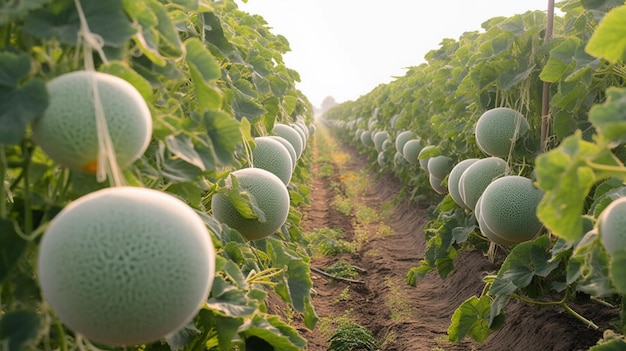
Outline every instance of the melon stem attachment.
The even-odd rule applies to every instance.
[[[109,132],[104,111],[101,100],[96,77],[93,75],[90,77],[95,116],[98,144],[97,167],[96,177],[98,182],[103,182],[108,178],[112,186],[122,186],[126,185],[122,174],[117,162],[112,141]],[[79,0],[74,0],[80,21],[79,40],[83,45],[84,66],[87,71],[96,72],[92,54],[92,48],[97,51],[103,62],[108,62],[103,51],[104,41],[102,37],[90,31],[86,18]]]

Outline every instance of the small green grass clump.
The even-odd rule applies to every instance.
[[[379,350],[380,344],[378,341],[368,329],[363,326],[356,323],[348,323],[338,327],[334,334],[331,336],[328,351],[348,351],[359,350],[370,351]]]

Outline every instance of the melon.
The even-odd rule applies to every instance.
[[[291,156],[287,148],[279,141],[270,137],[256,137],[254,140],[256,145],[252,152],[253,167],[264,169],[274,174],[286,185],[289,183],[292,175],[293,165]]]
[[[360,138],[361,142],[364,146],[368,146],[373,145],[372,132],[368,130],[366,130],[362,132]]]
[[[381,151],[378,155],[377,158],[377,163],[378,163],[380,167],[384,167],[388,161],[388,157],[385,153]]]
[[[140,93],[128,82],[118,77],[105,73],[85,71],[75,71],[57,77],[48,82],[49,104],[43,115],[32,123],[32,138],[53,161],[71,169],[95,174],[98,168],[98,157],[99,149],[92,84],[96,84],[117,163],[120,168],[126,168],[143,155],[149,144],[152,132],[152,122],[150,110]]]
[[[466,159],[458,163],[453,167],[448,176],[448,191],[452,199],[461,207],[466,207],[461,197],[459,189],[459,181],[461,176],[466,169],[471,165],[479,159],[476,158],[469,158],[471,159]],[[473,209],[468,207],[467,209],[471,210]]]
[[[504,246],[511,246],[517,243],[502,238],[493,232],[484,221],[480,211],[481,201],[482,197],[480,197],[477,202],[474,212],[480,230],[483,235],[491,241],[499,245]]]
[[[477,145],[482,151],[491,156],[504,157],[509,155],[517,140],[526,134],[529,128],[529,125],[525,117],[520,113],[512,109],[503,107],[499,107],[487,111],[480,116],[475,126],[475,136]]]
[[[288,150],[292,163],[293,169],[295,169],[298,160],[296,152],[292,144],[288,142],[285,138],[279,136],[273,135],[271,135],[267,137],[269,137],[274,139],[278,141]]]
[[[442,180],[436,177],[432,174],[430,174],[429,177],[429,182],[433,190],[439,194],[446,194],[448,191],[447,187],[442,184],[443,182]]]
[[[597,225],[599,234],[602,242],[608,254],[613,255],[618,250],[626,248],[626,197],[620,197],[609,204],[598,217]]]
[[[543,225],[536,216],[537,207],[543,196],[543,192],[532,184],[531,180],[525,177],[514,175],[497,178],[487,186],[481,196],[480,212],[483,219],[490,230],[498,236],[510,242],[519,243],[533,239],[541,230]]]
[[[415,134],[411,131],[403,131],[396,136],[395,143],[396,149],[397,151],[402,153],[403,151],[404,146],[409,140],[414,139]]]
[[[309,126],[308,124],[309,137],[313,136],[316,130],[316,125],[314,124],[310,124]]]
[[[383,143],[381,148],[383,152],[384,151],[388,151],[391,150],[393,146],[393,142],[389,139],[386,139]]]
[[[254,199],[258,207],[263,211],[265,218],[264,222],[256,218],[246,218],[235,208],[226,195],[219,193],[213,195],[211,205],[214,217],[219,221],[238,231],[248,240],[257,240],[262,239],[276,232],[286,222],[290,206],[289,192],[284,183],[275,175],[265,170],[258,168],[244,168],[231,173],[238,181],[241,190],[248,192]],[[227,178],[226,187],[232,186],[231,178]]]
[[[423,154],[427,151],[435,147],[436,146],[431,145],[427,145],[422,148],[418,155],[418,162],[420,166],[423,170],[428,171],[428,166],[429,160],[432,158],[428,157],[422,157]]]
[[[447,156],[439,155],[441,156],[436,156],[430,159],[427,165],[428,170],[429,174],[433,175],[436,179],[445,179],[448,175],[454,165],[454,160]]]
[[[292,144],[293,147],[296,152],[296,155],[299,160],[303,152],[304,148],[301,135],[295,129],[288,125],[279,123],[274,125],[273,134],[282,137]]]
[[[294,123],[289,126],[294,129],[297,132],[301,139],[303,147],[303,150],[306,149],[307,142],[308,136],[304,130],[300,125]]]
[[[166,193],[145,188],[115,187],[93,192],[72,202],[53,218],[44,234],[40,245],[37,264],[38,278],[43,296],[63,324],[92,341],[112,345],[133,345],[157,341],[179,330],[192,320],[208,297],[215,273],[215,251],[207,228],[197,213],[182,201]]]
[[[408,164],[408,162],[400,152],[396,152],[394,155],[393,161],[395,170],[398,171],[400,170],[401,166]]]
[[[461,199],[467,208],[474,209],[478,199],[482,194],[484,190],[492,181],[505,175],[508,173],[508,165],[503,159],[496,157],[490,157],[488,158],[480,159],[468,167],[462,174],[459,180],[459,191]]]
[[[418,163],[418,156],[423,147],[422,142],[418,139],[411,139],[406,142],[403,147],[402,152],[404,157],[409,163],[416,164]]]
[[[382,151],[382,147],[384,142],[389,139],[389,133],[385,131],[379,131],[374,135],[373,140],[375,147],[378,152]]]

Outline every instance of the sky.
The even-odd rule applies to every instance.
[[[435,1],[417,0],[250,0],[246,3],[236,0],[240,9],[249,13],[259,14],[267,21],[272,33],[286,36],[292,50],[284,55],[285,64],[299,73],[301,78],[296,87],[303,92],[314,106],[319,107],[326,97],[332,96],[338,103],[355,99],[369,92],[377,86],[404,75],[407,67],[416,66],[424,62],[426,52],[439,48],[443,39],[448,38],[458,39],[464,32],[480,30],[482,22],[497,16],[510,16],[530,10],[547,10],[548,0],[439,0]]]

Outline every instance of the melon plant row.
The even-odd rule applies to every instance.
[[[400,195],[412,200],[432,203],[432,219],[425,225],[426,251],[418,266],[407,272],[407,282],[415,286],[428,271],[436,270],[443,279],[454,270],[454,260],[460,250],[479,248],[492,260],[506,255],[497,274],[482,277],[486,285],[482,293],[463,302],[454,313],[448,332],[450,340],[457,341],[467,337],[482,342],[504,323],[506,305],[514,297],[526,302],[545,304],[547,299],[562,296],[560,300],[546,302],[559,306],[590,327],[596,325],[570,308],[571,296],[583,294],[603,303],[597,308],[614,308],[625,316],[626,272],[626,232],[623,226],[626,171],[625,166],[626,112],[626,45],[622,39],[626,34],[626,4],[617,0],[594,1],[569,0],[558,3],[560,14],[554,18],[554,38],[549,41],[543,39],[547,23],[546,12],[532,11],[510,17],[496,17],[483,23],[483,31],[466,32],[458,40],[444,39],[439,47],[425,56],[427,62],[408,69],[406,75],[379,86],[356,100],[343,103],[329,110],[323,119],[339,137],[370,156],[373,170],[394,173],[405,185]],[[545,81],[550,83],[549,95],[548,136],[542,146],[542,87]],[[593,350],[606,350],[626,346],[622,338],[612,338]],[[614,325],[614,334],[626,334],[626,319]]]
[[[1,3],[0,8],[0,242],[0,348],[8,350],[36,349],[41,350],[107,349],[114,350],[221,350],[270,348],[295,351],[304,349],[307,343],[293,326],[267,308],[266,300],[271,294],[285,301],[281,309],[293,311],[309,329],[315,326],[317,318],[310,299],[312,284],[298,207],[308,201],[308,142],[314,131],[311,104],[295,86],[299,79],[297,72],[286,67],[281,56],[290,49],[286,38],[271,33],[264,19],[239,11],[234,1],[156,0],[121,1],[41,0]]]

